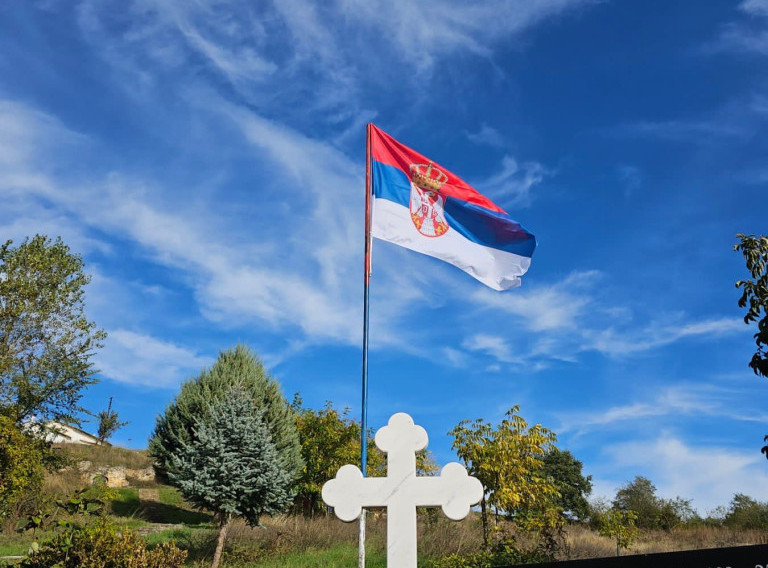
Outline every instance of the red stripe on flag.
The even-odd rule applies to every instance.
[[[372,159],[381,163],[401,169],[410,180],[410,164],[429,164],[430,162],[447,176],[447,180],[440,190],[440,194],[451,197],[483,207],[492,211],[507,213],[486,197],[478,192],[468,184],[450,171],[412,149],[399,142],[371,123],[371,141]]]

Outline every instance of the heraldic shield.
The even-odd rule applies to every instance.
[[[448,231],[449,226],[445,218],[444,211],[445,198],[438,192],[447,179],[446,175],[431,164],[410,164],[411,176],[410,211],[412,221],[420,234],[429,237],[438,237],[443,235]]]

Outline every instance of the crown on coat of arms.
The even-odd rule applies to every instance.
[[[426,190],[437,191],[448,181],[448,176],[443,172],[437,168],[433,167],[433,164],[430,160],[429,164],[410,164],[411,180],[418,186]]]

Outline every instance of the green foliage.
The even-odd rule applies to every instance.
[[[589,505],[587,499],[592,490],[592,476],[584,476],[582,472],[583,464],[572,455],[570,451],[561,451],[554,447],[543,457],[543,476],[551,478],[554,482],[559,493],[559,497],[554,497],[554,502],[559,509],[569,514],[571,518],[582,521],[587,519],[589,515]]]
[[[628,483],[617,491],[613,504],[614,508],[624,511],[634,511],[636,515],[636,525],[643,529],[656,529],[669,530],[695,518],[696,514],[691,505],[691,501],[680,497],[672,499],[662,499],[656,496],[656,487],[646,477],[638,476],[632,481]]]
[[[331,403],[327,402],[325,407],[317,411],[301,408],[301,400],[296,396],[293,407],[297,415],[297,422],[304,465],[298,485],[296,500],[297,508],[305,513],[313,513],[322,509],[323,505],[320,493],[323,484],[334,477],[342,465],[360,463],[360,425],[348,417],[348,408],[341,412],[333,408]],[[368,468],[372,468],[379,464],[372,463],[379,457],[375,452],[369,452]]]
[[[296,394],[292,407],[297,416],[297,422],[304,465],[299,482],[295,504],[298,511],[309,514],[321,511],[324,507],[321,497],[321,490],[324,483],[335,476],[339,468],[347,464],[360,464],[360,439],[361,427],[359,422],[350,418],[348,408],[341,411],[335,409],[329,400],[321,410],[302,408],[301,398]],[[386,476],[386,456],[374,445],[372,430],[368,436],[367,471],[370,476]],[[428,451],[417,452],[417,475],[433,475],[438,468]]]
[[[107,409],[98,413],[97,415],[98,421],[98,430],[97,434],[99,442],[102,444],[116,433],[120,429],[130,422],[121,422],[119,421],[117,412],[112,411],[112,397],[110,397]]]
[[[490,568],[496,566],[509,566],[521,564],[532,564],[553,561],[554,557],[539,550],[528,550],[521,548],[513,538],[504,538],[497,541],[491,546],[482,551],[465,555],[452,554],[439,559],[431,560],[428,564],[429,568]]]
[[[448,433],[454,437],[453,447],[471,474],[480,480],[486,491],[481,506],[485,544],[489,542],[489,524],[487,504],[505,512],[510,516],[529,520],[532,514],[545,511],[551,506],[553,498],[558,497],[558,491],[553,481],[542,474],[544,457],[553,447],[556,437],[554,433],[538,424],[530,427],[524,419],[518,415],[519,407],[514,405],[507,413],[497,428],[481,419],[472,422],[464,420]]]
[[[206,421],[199,420],[193,432],[193,439],[183,445],[173,457],[174,467],[169,476],[172,483],[177,486],[187,500],[197,506],[215,512],[222,518],[242,517],[251,525],[258,525],[260,515],[279,513],[289,505],[293,496],[291,491],[292,477],[290,473],[282,469],[275,446],[270,439],[269,432],[263,420],[264,410],[255,406],[250,394],[240,389],[232,389],[225,398],[211,407]]]
[[[41,487],[45,471],[43,464],[42,452],[44,444],[38,440],[28,436],[17,426],[11,418],[0,414],[0,519],[9,515],[26,496],[36,494]]]
[[[20,423],[34,416],[40,422],[52,419],[78,424],[76,414],[83,410],[79,405],[82,389],[95,382],[95,370],[90,360],[107,335],[84,316],[84,288],[91,278],[83,272],[83,260],[59,239],[54,242],[42,235],[37,235],[14,249],[10,240],[0,247],[0,410]]]
[[[624,510],[613,508],[603,513],[599,522],[600,526],[599,533],[603,536],[607,536],[613,539],[616,543],[617,556],[620,556],[620,549],[629,549],[639,536],[639,532],[635,522],[637,518],[637,514],[631,510]]]
[[[227,393],[233,388],[241,389],[250,396],[255,406],[264,410],[264,416],[272,442],[276,448],[281,469],[289,474],[294,480],[299,478],[302,468],[301,450],[296,424],[296,416],[283,397],[279,384],[268,374],[260,360],[245,346],[239,345],[234,348],[220,353],[218,359],[210,369],[203,370],[199,376],[183,384],[175,399],[158,418],[154,432],[149,442],[149,454],[154,460],[158,475],[165,478],[175,471],[173,455],[194,439],[193,432],[198,423],[210,420],[212,409],[225,398]]]
[[[137,533],[124,528],[118,531],[115,526],[105,521],[101,521],[89,527],[83,527],[70,533],[60,533],[51,540],[45,543],[20,564],[22,568],[179,568],[183,565],[187,553],[179,549],[172,543],[164,543],[150,550],[146,543]]]
[[[742,294],[738,302],[739,307],[747,309],[747,313],[744,317],[744,322],[748,324],[757,322],[758,331],[754,336],[757,349],[749,364],[755,374],[768,378],[768,236],[761,236],[738,234],[739,243],[734,246],[734,250],[742,253],[751,276],[750,280],[740,280],[736,282],[736,287],[742,289]]]
[[[659,510],[659,500],[656,495],[656,488],[650,480],[641,476],[636,476],[632,482],[629,482],[617,491],[613,504],[613,508],[622,511],[634,511],[637,526],[644,529],[651,529],[656,528],[656,521]]]
[[[735,494],[724,517],[723,522],[726,527],[739,530],[768,530],[768,502],[759,502],[749,496],[742,494]]]

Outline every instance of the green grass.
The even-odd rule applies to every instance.
[[[180,492],[176,488],[165,486],[159,487],[159,499],[162,504],[176,506],[183,506],[185,503],[183,498]]]
[[[330,548],[321,550],[309,550],[301,552],[288,553],[281,555],[276,555],[259,562],[246,564],[246,568],[355,568],[357,564],[357,547],[353,544],[339,544]],[[366,567],[371,568],[386,568],[386,556],[383,551],[369,550],[366,553]]]

